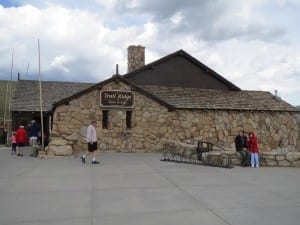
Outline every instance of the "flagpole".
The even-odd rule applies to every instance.
[[[42,140],[41,144],[42,146],[41,145],[41,150],[44,151],[44,129],[43,112],[43,107],[42,94],[41,75],[41,71],[40,54],[40,42],[38,38],[38,49],[39,65],[39,87],[40,103],[40,110],[41,126],[41,136]]]
[[[11,107],[10,106],[10,103],[7,103],[11,101],[10,100],[9,98],[12,96],[9,96],[9,86],[10,84],[8,79],[7,81],[6,93],[5,102],[4,114],[3,121],[3,126],[5,130],[6,126],[6,116],[7,106]],[[12,55],[11,70],[11,78],[12,76],[13,64],[14,60],[13,62],[14,56],[14,49],[13,47]],[[7,140],[5,141],[8,141],[9,134],[7,131]],[[9,112],[10,114],[10,111]]]
[[[10,132],[11,134],[12,123],[11,108],[12,92],[12,80],[13,72],[13,68],[14,60],[13,62],[14,56],[14,50],[13,48],[12,59],[11,71],[10,78],[9,92],[8,107],[8,118],[10,118],[10,126],[8,127],[7,134],[7,141],[9,140]]]

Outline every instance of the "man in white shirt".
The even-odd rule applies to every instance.
[[[88,126],[87,130],[86,139],[87,137],[88,147],[88,151],[85,152],[81,157],[82,164],[86,162],[86,156],[90,154],[93,154],[92,164],[98,164],[101,162],[96,161],[96,153],[98,146],[97,140],[96,127],[96,121],[92,121],[92,123]]]

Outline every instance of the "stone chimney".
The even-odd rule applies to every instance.
[[[145,47],[144,47],[140,45],[137,46],[131,45],[127,48],[128,60],[128,67],[127,71],[128,73],[133,71],[144,66],[145,64]]]

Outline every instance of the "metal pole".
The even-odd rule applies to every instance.
[[[39,85],[40,101],[40,109],[41,125],[41,133],[42,143],[41,150],[44,151],[44,128],[43,113],[43,109],[42,104],[43,106],[42,97],[42,90],[41,79],[42,81],[41,76],[41,72],[40,55],[40,43],[38,38],[38,48],[39,64]]]
[[[9,91],[8,108],[8,117],[10,122],[8,127],[7,134],[7,144],[9,139],[9,138],[11,134],[12,124],[11,108],[12,92],[12,84],[13,68],[13,63],[14,51],[13,49],[12,58],[12,62],[10,78],[9,87]]]
[[[6,92],[5,103],[4,115],[3,122],[3,126],[5,130],[6,128],[6,116],[7,106],[11,107],[10,106],[10,102],[9,104],[10,100],[9,91],[9,81],[8,79],[7,84]],[[14,53],[14,49],[13,47],[12,56],[11,71],[11,76],[12,78],[13,64]],[[7,132],[6,144],[7,143],[8,143],[9,132]],[[9,109],[9,113],[10,115],[10,111]]]

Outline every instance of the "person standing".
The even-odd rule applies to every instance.
[[[249,132],[249,138],[247,142],[247,145],[249,150],[251,154],[251,167],[259,167],[259,159],[258,155],[259,151],[258,145],[258,141],[254,133],[255,132]]]
[[[97,161],[96,158],[96,152],[98,148],[97,136],[96,131],[96,121],[92,121],[92,123],[88,126],[87,131],[86,137],[88,144],[88,150],[81,156],[81,160],[83,164],[86,162],[86,156],[90,154],[94,155],[93,156],[92,160],[92,164],[97,164],[101,163]]]
[[[37,123],[34,119],[33,121],[32,119],[31,124],[28,129],[29,133],[29,144],[31,148],[31,156],[36,156],[38,153],[37,145],[38,143],[38,139],[40,135],[39,135],[41,131],[41,127],[40,127],[39,123]]]
[[[7,130],[5,129],[3,131],[2,138],[2,142],[5,146],[7,142]]]
[[[17,145],[16,138],[16,132],[14,131],[13,130],[12,135],[10,138],[11,144],[12,145],[11,154],[12,155],[16,154],[16,149]]]
[[[34,146],[37,145],[38,142],[37,142],[39,135],[41,131],[40,130],[40,125],[34,120],[32,120],[28,130],[29,130],[29,136],[30,146]]]
[[[23,149],[24,147],[28,137],[27,138],[27,133],[24,127],[24,126],[21,125],[17,131],[16,132],[16,140],[18,148],[18,154],[16,155],[21,156],[23,156]]]
[[[241,164],[241,165],[246,167],[249,154],[247,150],[247,139],[246,135],[245,135],[243,130],[240,130],[238,135],[235,138],[235,144],[236,150],[241,156],[242,161]]]

